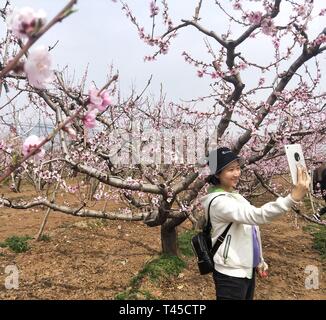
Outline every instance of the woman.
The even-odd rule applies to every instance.
[[[326,163],[322,164],[313,171],[313,192],[317,194],[319,192],[320,192],[324,201],[326,202]],[[326,214],[326,206],[325,206],[320,209],[319,210],[314,216],[316,220],[320,220],[322,215]]]
[[[216,240],[230,224],[227,235],[214,256],[215,269],[213,273],[217,299],[250,300],[254,298],[255,280],[255,269],[263,277],[268,267],[263,258],[261,241],[258,225],[270,222],[279,216],[287,212],[294,204],[298,204],[304,197],[309,188],[310,178],[303,168],[298,168],[298,183],[287,197],[280,197],[275,201],[267,203],[260,208],[252,206],[245,198],[235,191],[240,178],[240,158],[227,148],[223,147],[211,152],[208,159],[211,173],[207,180],[211,185],[209,192],[202,200],[206,215],[210,204],[210,215],[212,227],[212,243],[214,244]]]

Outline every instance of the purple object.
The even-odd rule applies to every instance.
[[[253,266],[254,268],[257,267],[260,262],[260,248],[259,244],[256,229],[254,225],[252,229],[253,235]]]

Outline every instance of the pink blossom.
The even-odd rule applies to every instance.
[[[251,24],[259,24],[261,21],[262,13],[258,11],[256,12],[252,12],[248,15],[248,19]]]
[[[150,17],[153,17],[159,13],[159,7],[157,6],[156,5],[154,1],[151,1],[150,4]]]
[[[243,62],[241,62],[241,64],[240,62],[238,66],[240,70],[243,70],[247,68],[247,64]]]
[[[321,10],[319,14],[319,16],[324,16],[326,13],[326,8],[325,8]]]
[[[102,104],[102,99],[98,93],[100,92],[97,89],[93,88],[92,87],[89,91],[89,106],[92,106],[93,109],[97,108],[97,106]]]
[[[153,61],[157,59],[153,56],[145,56],[144,59],[145,63],[147,61]]]
[[[238,0],[234,3],[233,8],[236,10],[241,10],[242,8],[242,7]]]
[[[258,86],[262,86],[265,82],[265,78],[260,78],[259,81]]]
[[[306,13],[306,7],[303,5],[299,5],[299,6],[294,9],[297,11],[297,12],[299,16],[304,16]]]
[[[298,35],[297,39],[300,44],[302,45],[306,43],[307,41],[307,40],[304,36],[300,35]]]
[[[99,95],[99,90],[95,89],[96,88],[91,88],[89,91],[89,102],[88,109],[90,110],[97,109],[102,112],[103,111],[105,111],[108,106],[112,104],[110,95],[108,90],[103,90]]]
[[[262,32],[267,35],[269,35],[274,32],[274,24],[273,20],[269,18],[265,18],[262,22],[261,24]]]
[[[51,69],[50,70],[51,64],[51,57],[46,47],[44,46],[40,46],[33,49],[30,53],[26,62],[25,61],[24,70],[26,73],[28,78],[29,84],[35,87],[40,89],[44,89],[46,84],[53,80],[53,73]]]
[[[314,41],[313,44],[314,46],[318,46],[321,45],[321,44],[326,42],[326,35],[324,34],[319,35]]]
[[[202,76],[203,78],[204,72],[200,70],[199,70],[197,72],[197,76],[201,78]]]
[[[108,91],[106,90],[104,90],[100,95],[102,99],[102,103],[101,105],[102,109],[98,108],[100,111],[104,111],[108,106],[112,104],[111,97]]]
[[[98,110],[96,109],[92,109],[94,110],[88,110],[84,116],[82,120],[83,120],[84,125],[88,128],[94,128],[96,123],[96,117]]]
[[[231,75],[235,75],[239,73],[239,72],[238,68],[235,67],[231,69],[230,72]]]
[[[279,39],[275,37],[275,39],[274,37],[272,41],[275,49],[278,49],[280,45],[280,43]]]
[[[212,72],[211,74],[211,78],[214,79],[216,79],[218,77],[218,73],[216,72]]]
[[[44,25],[46,21],[45,19],[46,15],[45,11],[41,9],[36,11],[32,8],[28,7],[24,7],[18,10],[15,10],[8,16],[7,21],[8,29],[12,31],[13,35],[21,39],[32,36],[34,34]]]
[[[31,152],[42,142],[42,138],[39,137],[35,135],[32,135],[27,138],[26,139],[23,144],[22,151],[23,155],[25,156],[29,154]],[[41,148],[42,149],[39,149],[35,155],[37,159],[39,159],[43,158],[45,154],[45,150]]]

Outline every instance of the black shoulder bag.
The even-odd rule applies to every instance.
[[[209,204],[208,211],[207,215],[208,215],[207,223],[203,229],[203,231],[198,233],[197,235],[193,236],[191,242],[194,253],[197,258],[197,262],[199,270],[201,275],[204,275],[210,273],[214,270],[214,263],[213,258],[219,247],[223,243],[224,239],[232,224],[231,222],[221,235],[220,234],[212,249],[211,232],[211,227],[212,229],[210,218],[210,207],[214,199],[222,195],[218,195],[211,200]]]

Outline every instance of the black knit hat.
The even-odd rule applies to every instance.
[[[210,152],[207,161],[208,159],[208,164],[212,175],[216,174],[220,172],[230,163],[236,160],[240,160],[240,157],[238,156],[228,148],[226,147],[221,147]]]

